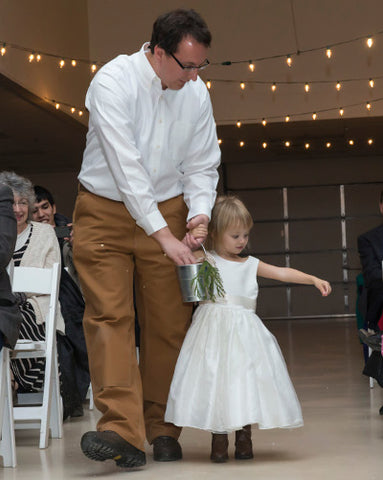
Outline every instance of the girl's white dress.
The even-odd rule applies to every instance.
[[[260,429],[298,427],[303,425],[301,408],[287,370],[285,362],[277,341],[255,313],[258,286],[256,277],[259,260],[250,256],[243,262],[229,261],[213,254],[222,278],[226,294],[225,298],[217,298],[216,302],[201,302],[194,314],[192,323],[185,338],[176,366],[169,394],[165,416],[165,421],[181,426],[187,426],[217,432],[228,432],[240,429],[247,424],[258,424]]]

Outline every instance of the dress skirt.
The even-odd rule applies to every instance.
[[[253,310],[237,305],[213,303],[207,303],[199,306],[194,315],[193,321],[184,341],[176,366],[168,400],[165,421],[181,426],[185,426],[217,432],[228,432],[240,429],[247,424],[257,424],[260,429],[301,427],[303,423],[301,409],[282,354],[276,339],[268,330]]]

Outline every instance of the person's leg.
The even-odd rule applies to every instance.
[[[176,361],[185,335],[191,320],[192,304],[186,304],[182,302],[176,267],[173,262],[164,256],[158,243],[138,228],[136,234],[136,294],[138,318],[141,330],[140,347],[140,368],[143,382],[146,435],[150,444],[158,437],[167,436],[178,439],[181,429],[169,423],[164,422],[164,416],[169,389]],[[160,210],[167,222],[171,231],[177,238],[182,239],[186,231],[186,220],[187,210],[181,196],[159,204]]]
[[[136,358],[134,326],[133,287],[133,274],[134,264],[131,250],[135,223],[121,202],[116,202],[97,196],[85,191],[80,191],[76,203],[74,225],[74,261],[79,274],[85,300],[84,327],[95,404],[102,414],[96,429],[102,432],[111,431],[116,433],[130,444],[143,452],[145,435],[141,381]],[[105,441],[112,444],[115,436],[105,434]],[[89,439],[94,445],[98,437],[93,436]],[[123,466],[133,466],[126,462]]]
[[[213,462],[218,463],[223,463],[227,461],[229,457],[228,456],[228,437],[227,433],[212,433],[211,452],[210,458]]]
[[[245,425],[242,429],[235,432],[235,458],[240,460],[253,459],[253,453],[251,435],[251,425]]]

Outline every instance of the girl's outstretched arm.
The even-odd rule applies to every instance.
[[[260,260],[258,268],[258,276],[271,279],[278,280],[284,282],[288,282],[302,284],[313,285],[321,292],[322,296],[328,296],[331,292],[331,288],[330,283],[325,280],[320,279],[312,275],[307,274],[298,270],[286,267],[279,267],[264,263]]]

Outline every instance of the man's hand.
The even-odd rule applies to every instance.
[[[165,227],[152,234],[152,236],[160,245],[163,251],[165,256],[169,257],[176,265],[182,265],[193,264],[197,262],[191,250],[187,245],[175,238],[168,227]]]

